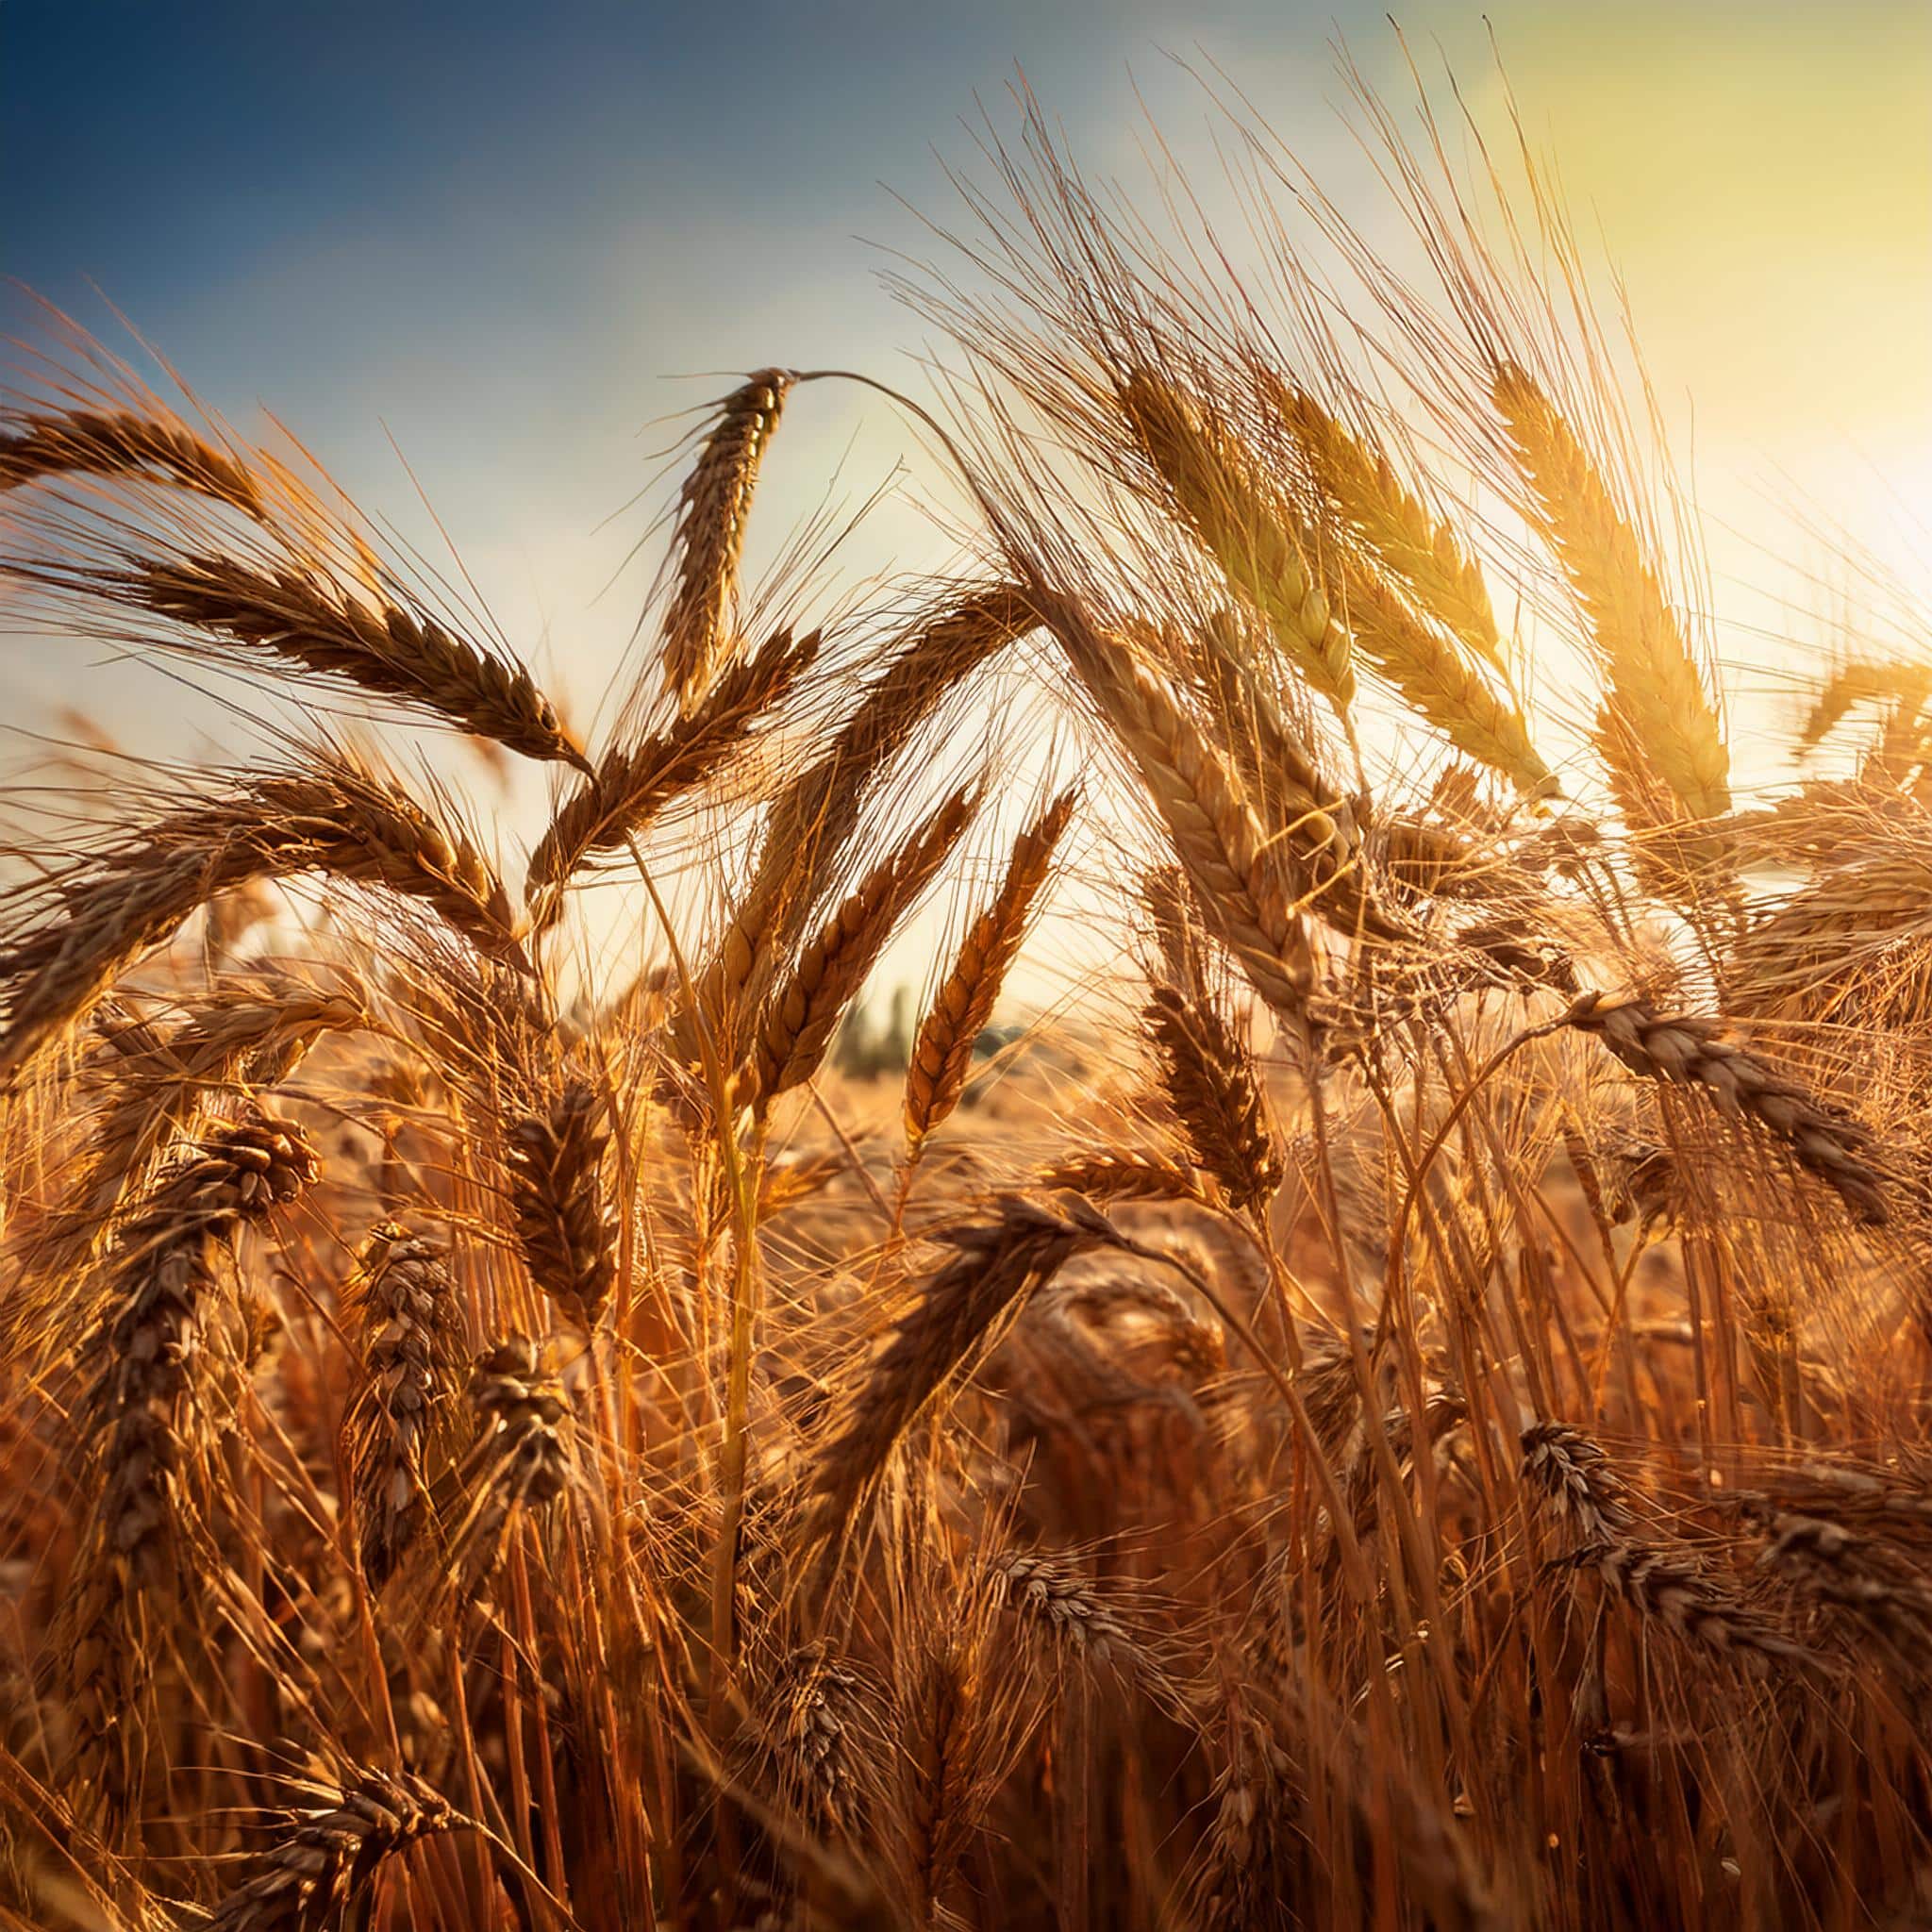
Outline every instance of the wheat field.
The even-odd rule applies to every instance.
[[[1348,276],[1346,305],[1257,200],[1247,233],[1178,246],[1082,175],[1027,101],[943,259],[901,291],[955,363],[904,420],[970,511],[971,572],[845,585],[823,528],[747,579],[744,540],[796,391],[876,379],[775,366],[746,375],[691,432],[625,688],[584,735],[465,592],[389,541],[296,449],[258,443],[53,323],[0,434],[0,567],[15,614],[261,696],[262,757],[191,768],[76,743],[8,793],[1,924],[0,1924],[42,1928],[618,1928],[1902,1927],[1932,1924],[1932,670],[1896,641],[1793,663],[1784,780],[1748,783],[1707,605],[1698,517],[1543,178],[1468,178],[1363,104],[1434,284],[1383,258],[1240,117],[1257,173],[1311,218]],[[858,1054],[853,1017],[906,934],[941,930],[894,1050]],[[455,774],[477,753],[541,768],[548,819],[479,821]],[[1108,958],[1062,997],[1033,993],[1075,924]],[[629,944],[590,937],[618,892]]]

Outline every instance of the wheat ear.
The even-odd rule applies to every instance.
[[[931,882],[974,814],[976,799],[963,789],[944,801],[900,849],[873,869],[803,950],[789,977],[777,987],[765,1007],[749,1069],[748,1100],[761,1108],[810,1077],[822,1061],[839,1022],[894,929]]]
[[[157,475],[174,484],[226,504],[259,521],[266,512],[258,482],[243,463],[179,424],[126,411],[73,410],[23,416],[18,428],[0,432],[0,492],[61,475],[79,475],[117,477]]]
[[[1107,641],[1070,600],[1058,599],[1042,611],[1140,776],[1203,909],[1263,998],[1277,1014],[1300,1024],[1314,976],[1313,958],[1298,909],[1300,894],[1282,843],[1269,841],[1239,782],[1164,686],[1122,648]]]
[[[1593,1567],[1612,1594],[1633,1608],[1647,1627],[1660,1628],[1691,1648],[1724,1655],[1748,1668],[1761,1672],[1774,1662],[1800,1665],[1815,1663],[1815,1656],[1746,1601],[1731,1579],[1702,1562],[1691,1549],[1627,1540],[1586,1544],[1564,1560],[1575,1568]]]
[[[558,812],[529,858],[524,891],[539,928],[552,924],[562,907],[561,890],[591,856],[622,850],[678,797],[708,782],[745,742],[762,716],[774,709],[809,668],[820,648],[821,633],[813,632],[795,641],[785,633],[733,667],[708,692],[691,718],[627,747],[612,747]]]
[[[781,791],[768,813],[748,883],[732,907],[725,930],[699,982],[698,1003],[735,1048],[735,1028],[756,1015],[784,958],[799,938],[813,903],[813,885],[830,871],[857,829],[866,787],[902,750],[948,695],[967,682],[994,654],[1038,624],[1030,602],[1019,589],[1000,583],[976,591],[919,625],[841,725],[829,747]]]
[[[1596,1441],[1580,1428],[1563,1423],[1541,1423],[1524,1430],[1520,1440],[1524,1454],[1520,1472],[1540,1505],[1590,1541],[1607,1543],[1627,1535],[1634,1527],[1628,1490],[1614,1463]]]
[[[1507,679],[1507,671],[1493,609],[1481,569],[1447,522],[1437,517],[1406,487],[1386,457],[1358,439],[1310,394],[1269,375],[1262,391],[1299,447],[1314,481],[1352,532],[1430,617],[1444,626],[1469,650]]]
[[[1054,853],[1072,818],[1077,795],[1071,790],[1055,801],[1016,841],[1001,888],[989,907],[975,918],[919,1030],[908,1063],[903,1110],[909,1149],[914,1153],[956,1108],[965,1085],[974,1043],[988,1023],[1007,974],[1024,941],[1036,899],[1048,878]]]
[[[439,821],[392,781],[334,756],[302,772],[244,774],[230,793],[181,810],[148,826],[132,843],[101,855],[52,888],[18,892],[16,928],[0,951],[0,988],[6,989],[6,1024],[0,1035],[0,1076],[15,1076],[29,1058],[69,1031],[126,970],[171,937],[196,908],[219,892],[251,880],[287,877],[311,871],[422,900],[489,957],[522,963],[514,918],[503,887],[458,824]]]
[[[478,647],[429,614],[389,601],[370,601],[296,570],[258,571],[233,558],[214,555],[155,562],[128,574],[103,574],[94,588],[187,629],[384,697],[397,699],[535,759],[582,763],[581,754],[563,730],[555,708],[522,665]]]
[[[1336,623],[1327,596],[1307,569],[1298,520],[1238,437],[1166,379],[1145,369],[1131,372],[1119,388],[1122,412],[1170,502],[1218,566],[1230,588],[1262,613],[1283,653],[1344,717],[1354,697],[1355,680],[1347,632]]]
[[[1467,656],[1457,638],[1425,619],[1390,589],[1358,571],[1347,574],[1344,616],[1357,646],[1409,705],[1459,750],[1503,774],[1527,795],[1541,795],[1551,788],[1551,773],[1530,741],[1527,724],[1516,700]]]
[[[609,1136],[602,1130],[603,1106],[595,1087],[581,1079],[568,1082],[548,1107],[513,1119],[507,1131],[510,1201],[519,1246],[533,1280],[585,1331],[593,1329],[616,1274],[612,1234],[603,1203],[599,1167]]]
[[[1252,1057],[1210,1000],[1170,986],[1157,987],[1142,1018],[1160,1067],[1163,1090],[1183,1128],[1198,1166],[1213,1176],[1237,1208],[1260,1209],[1274,1197],[1285,1170]]]
[[[1645,999],[1590,993],[1571,1008],[1566,1024],[1599,1038],[1624,1064],[1646,1078],[1701,1087],[1727,1115],[1755,1122],[1789,1149],[1797,1163],[1833,1187],[1860,1222],[1880,1224],[1889,1219],[1882,1171],[1873,1158],[1873,1137],[1856,1122],[1836,1111],[1757,1053],[1722,1039],[1723,1023],[1704,1016],[1661,1013]]]
[[[753,493],[765,447],[776,425],[794,377],[785,370],[770,369],[757,373],[717,405],[715,421],[680,491],[675,540],[677,561],[674,591],[662,631],[666,676],[687,715],[694,711],[707,687],[736,641],[730,630],[738,568]]]
[[[1164,1152],[1136,1149],[1099,1148],[1072,1150],[1042,1167],[1038,1179],[1043,1188],[1073,1192],[1100,1205],[1115,1200],[1197,1199],[1202,1193],[1191,1166]]]
[[[119,1037],[114,1091],[46,1237],[34,1247],[31,1276],[65,1298],[72,1279],[87,1265],[112,1233],[122,1201],[147,1181],[158,1158],[215,1093],[233,1085],[263,1090],[279,1084],[325,1033],[366,1026],[370,1018],[362,990],[348,980],[327,989],[254,981],[218,990],[166,1038],[130,1041]],[[30,1311],[43,1307],[31,1295],[24,1297]]]
[[[316,1150],[291,1124],[253,1113],[214,1128],[189,1158],[158,1184],[120,1232],[105,1282],[105,1306],[81,1355],[88,1378],[75,1413],[85,1438],[90,1512],[61,1614],[62,1663],[92,1760],[118,1736],[118,1767],[100,1765],[97,1796],[111,1811],[138,1784],[144,1691],[159,1660],[159,1621],[177,1604],[183,1585],[184,1491],[207,1444],[205,1329],[218,1310],[221,1266],[243,1224],[261,1221],[316,1178]]]
[[[476,1434],[453,1480],[461,1513],[446,1527],[451,1579],[459,1590],[481,1588],[503,1554],[511,1530],[524,1516],[544,1510],[571,1488],[576,1474],[574,1416],[560,1378],[546,1364],[538,1342],[525,1336],[511,1333],[479,1355],[470,1383],[470,1398],[476,1414]]]
[[[1024,1199],[1008,1198],[991,1223],[949,1227],[939,1237],[956,1251],[954,1258],[926,1283],[913,1307],[902,1318],[854,1400],[841,1430],[822,1454],[812,1481],[819,1499],[811,1528],[814,1538],[836,1538],[909,1424],[998,1324],[1076,1253],[1110,1239],[1107,1224],[1090,1208],[1073,1215]]]
[[[441,1246],[391,1221],[371,1230],[343,1297],[343,1310],[359,1335],[359,1374],[345,1409],[342,1432],[357,1522],[360,1565],[371,1585],[380,1588],[413,1544],[425,1520],[430,1490],[432,1449],[447,1435],[461,1340],[456,1296]]]
[[[1613,704],[1626,720],[1637,744],[1688,815],[1700,820],[1717,820],[1729,809],[1729,759],[1718,713],[1691,655],[1680,621],[1666,599],[1656,573],[1596,464],[1552,401],[1522,367],[1505,363],[1494,374],[1491,391],[1529,494],[1532,519],[1559,559],[1588,621],[1606,672]]]
[[[301,1788],[313,1802],[279,1812],[274,1844],[255,1858],[252,1872],[223,1897],[206,1923],[209,1932],[308,1932],[308,1928],[366,1922],[355,1909],[385,1862],[420,1840],[467,1827],[468,1822],[424,1778],[357,1767],[341,1774],[338,1785],[305,1784]]]

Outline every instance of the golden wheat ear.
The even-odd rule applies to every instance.
[[[1041,618],[1059,641],[1143,786],[1203,911],[1271,1008],[1292,1025],[1301,1025],[1315,975],[1313,954],[1299,910],[1303,893],[1287,841],[1269,839],[1229,763],[1212,747],[1169,687],[1118,641],[1103,633],[1074,599],[1041,597]]]
[[[719,679],[691,716],[630,746],[613,746],[558,811],[528,860],[524,891],[539,931],[554,923],[561,913],[564,888],[593,858],[622,851],[678,798],[709,781],[747,743],[760,724],[808,673],[820,649],[821,633],[814,631],[794,641],[788,632],[773,639],[756,655],[741,660]]]
[[[908,1070],[903,1112],[909,1150],[915,1157],[927,1137],[954,1111],[964,1090],[974,1043],[989,1023],[1004,981],[1024,941],[1037,899],[1048,879],[1055,853],[1072,819],[1078,794],[1069,790],[1017,838],[1002,885],[991,905],[974,919],[918,1031]]]
[[[17,428],[0,429],[0,492],[63,476],[157,477],[213,499],[258,520],[265,516],[266,507],[259,481],[243,462],[175,420],[130,410],[71,409],[20,416]]]
[[[358,1334],[358,1374],[345,1409],[341,1434],[358,1531],[358,1548],[362,1570],[371,1586],[380,1589],[413,1547],[428,1518],[432,1464],[439,1449],[447,1457],[462,1344],[460,1312],[442,1246],[398,1223],[385,1222],[371,1231],[343,1296],[343,1309]]]
[[[1491,391],[1526,490],[1532,523],[1558,558],[1585,617],[1606,675],[1609,697],[1634,746],[1674,795],[1683,813],[1697,821],[1717,821],[1730,809],[1729,758],[1718,711],[1693,658],[1680,620],[1665,597],[1657,570],[1595,460],[1563,414],[1525,369],[1505,362],[1495,370]]]
[[[1328,596],[1307,563],[1309,544],[1292,510],[1269,483],[1261,464],[1230,429],[1214,423],[1196,402],[1153,371],[1134,370],[1124,378],[1120,391],[1121,411],[1176,512],[1218,565],[1231,589],[1264,615],[1283,653],[1344,718],[1354,698],[1355,678],[1348,633],[1336,622]]]
[[[507,1130],[511,1206],[519,1247],[533,1279],[567,1317],[587,1332],[594,1328],[615,1280],[614,1241],[604,1205],[600,1169],[609,1135],[602,1128],[603,1102],[590,1082],[573,1078],[544,1106],[512,1119]]]
[[[79,1727],[78,1753],[102,1814],[112,1819],[140,1805],[151,1691],[164,1665],[162,1637],[191,1600],[203,1553],[192,1525],[201,1503],[195,1474],[206,1470],[220,1416],[216,1376],[207,1338],[224,1301],[223,1276],[243,1225],[261,1223],[316,1181],[321,1163],[312,1143],[287,1121],[254,1111],[214,1126],[123,1224],[107,1266],[98,1318],[81,1351],[86,1377],[74,1415],[82,1438],[86,1502],[83,1533],[56,1632],[70,1709]]]
[[[437,1790],[416,1774],[355,1766],[340,1773],[335,1787],[303,1786],[309,1803],[286,1808],[275,1816],[272,1843],[253,1858],[249,1874],[223,1897],[205,1923],[211,1932],[285,1932],[285,1928],[358,1922],[383,1866],[418,1841],[473,1826]]]
[[[557,710],[525,668],[501,652],[486,651],[433,614],[388,596],[370,597],[297,568],[260,569],[227,556],[202,555],[155,560],[126,571],[75,579],[75,585],[165,621],[194,639],[245,651],[350,688],[408,705],[529,758],[581,765],[582,755],[560,724]]]
[[[433,908],[454,930],[491,958],[525,968],[511,903],[489,863],[453,815],[432,811],[394,781],[343,755],[318,752],[299,771],[239,773],[225,789],[151,824],[133,843],[91,854],[60,878],[15,892],[0,963],[7,1015],[0,1032],[0,1077],[15,1077],[39,1054],[68,1036],[126,971],[173,937],[189,917],[220,891],[242,883],[317,873],[337,881],[392,892]]]
[[[1317,487],[1345,525],[1424,610],[1494,672],[1507,678],[1508,670],[1490,594],[1480,565],[1447,521],[1433,514],[1399,476],[1386,456],[1361,440],[1307,392],[1265,371],[1258,372],[1257,388],[1297,444]]]
[[[872,870],[804,949],[788,978],[777,985],[763,1012],[755,1048],[744,1074],[744,1100],[761,1108],[812,1076],[829,1048],[834,1031],[891,936],[935,878],[977,810],[977,795],[962,789],[944,801],[903,846]]]
[[[1205,991],[1157,986],[1142,1017],[1142,1026],[1155,1051],[1164,1093],[1180,1124],[1198,1167],[1214,1178],[1236,1208],[1261,1211],[1278,1188],[1286,1169],[1252,1055]]]
[[[811,1527],[812,1541],[836,1541],[909,1424],[1006,1317],[1076,1254],[1109,1239],[1108,1224],[1090,1208],[1074,1215],[1017,1197],[1001,1201],[997,1217],[982,1224],[949,1227],[941,1238],[956,1251],[954,1258],[926,1284],[856,1393],[842,1427],[822,1455],[812,1479],[817,1499]]]
[[[776,368],[758,372],[723,400],[680,492],[675,541],[677,558],[673,594],[662,627],[665,675],[687,715],[693,712],[724,660],[738,647],[732,627],[739,561],[760,462],[795,377]]]

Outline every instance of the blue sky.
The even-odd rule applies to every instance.
[[[905,381],[921,329],[876,287],[882,246],[936,252],[891,192],[941,217],[953,208],[931,147],[968,162],[975,95],[1010,129],[1005,91],[1017,60],[1095,175],[1134,169],[1141,86],[1166,133],[1211,170],[1203,100],[1164,51],[1219,58],[1365,224],[1381,219],[1332,105],[1341,98],[1327,42],[1342,31],[1377,82],[1400,92],[1399,55],[1378,7],[1082,5],[642,5],[173,4],[173,0],[0,0],[0,267],[116,342],[111,300],[209,401],[247,426],[258,403],[281,414],[358,498],[419,536],[426,528],[392,437],[513,636],[553,671],[580,716],[601,696],[637,605],[629,589],[596,600],[648,510],[624,511],[671,433],[654,420],[718,392],[728,371],[838,360]],[[1920,6],[1502,5],[1488,8],[1534,130],[1551,138],[1628,278],[1663,387],[1699,393],[1702,458],[1726,467],[1799,467],[1828,447],[1833,476],[1873,465],[1907,491],[1932,480],[1932,392],[1923,343],[1932,325],[1932,10]],[[858,495],[914,446],[888,411],[824,389],[795,401],[771,475],[768,528],[808,509],[836,462]],[[1483,8],[1431,0],[1402,14],[1425,60],[1441,50],[1479,100],[1491,79]],[[13,667],[18,688],[75,694],[37,656]],[[15,333],[39,326],[24,298],[8,294],[0,314]],[[920,525],[909,513],[885,527],[914,549]]]

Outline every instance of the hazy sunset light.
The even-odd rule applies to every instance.
[[[1803,0],[0,0],[0,1932],[1906,1932],[1932,1915],[1932,5]]]

